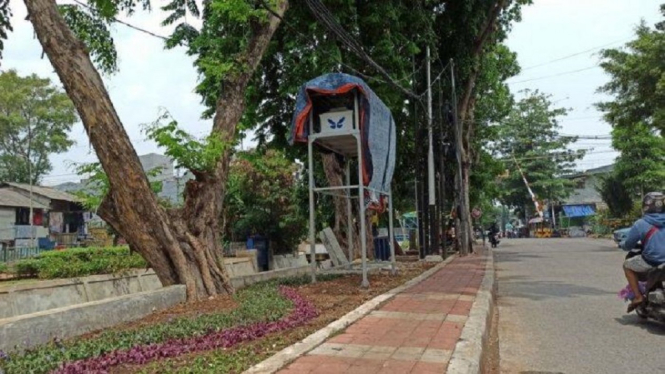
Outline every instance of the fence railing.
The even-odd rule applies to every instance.
[[[5,247],[0,249],[0,262],[13,262],[19,260],[28,258],[33,257],[41,253],[49,250],[50,249],[32,248],[9,248]]]

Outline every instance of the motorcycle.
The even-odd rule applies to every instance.
[[[493,234],[490,233],[489,238],[490,243],[492,248],[496,248],[500,242],[497,237],[498,234],[495,233]]]
[[[646,282],[644,302],[638,306],[635,310],[639,317],[645,319],[651,319],[665,323],[665,263],[651,270],[643,276],[640,280]],[[637,248],[629,252],[626,258],[642,254],[641,243]]]

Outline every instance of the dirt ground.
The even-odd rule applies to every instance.
[[[491,329],[489,339],[489,351],[485,361],[484,374],[500,374],[500,361],[499,338],[498,328],[499,322],[499,314],[498,305],[495,305],[493,314],[492,321]]]
[[[228,373],[239,373],[288,346],[306,337],[310,334],[338,319],[367,301],[400,285],[436,265],[432,263],[404,262],[398,264],[400,270],[395,277],[385,272],[369,275],[370,288],[365,290],[359,287],[361,282],[361,275],[350,275],[328,281],[298,287],[299,293],[315,304],[319,312],[319,316],[306,325],[283,333],[270,335],[253,342],[244,344],[225,351],[224,354],[230,355],[237,354],[237,368]],[[234,306],[232,300],[226,297],[189,305],[179,306],[154,314],[136,322],[116,327],[115,329],[125,329],[148,325],[165,321],[176,316],[204,314],[213,310],[217,312],[222,308],[231,310]],[[197,359],[214,360],[213,356],[220,352],[202,352],[172,359],[165,362],[153,363],[143,366],[125,366],[114,368],[113,374],[142,372],[147,373],[160,373],[176,371],[195,372],[187,369],[192,361]]]

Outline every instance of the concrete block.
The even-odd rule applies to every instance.
[[[152,273],[148,273],[140,275],[141,281],[142,291],[150,291],[159,289],[163,287],[157,275],[153,271]]]
[[[141,292],[141,287],[137,276],[133,276],[121,277],[108,279],[97,281],[89,281],[83,282],[88,295],[88,301],[97,301],[109,298],[116,297]],[[71,305],[77,303],[69,303]]]
[[[46,343],[56,337],[64,339],[138,319],[158,310],[164,309],[185,301],[186,293],[184,285],[175,285],[157,290],[128,295],[92,302],[4,319],[0,319],[0,350],[10,351],[17,345],[19,350]]]
[[[323,260],[325,261],[320,261],[319,264],[318,263],[320,269],[324,270],[332,268],[333,265],[331,260]]]
[[[72,283],[53,287],[18,290],[7,294],[14,304],[15,315],[19,315],[33,313],[51,309],[63,307],[75,304],[84,303],[89,301],[83,283]]]

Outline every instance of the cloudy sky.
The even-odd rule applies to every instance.
[[[534,0],[535,4],[525,9],[522,22],[515,25],[508,41],[510,48],[518,53],[519,63],[524,69],[521,75],[510,80],[512,90],[537,89],[552,95],[556,104],[572,109],[568,117],[562,121],[562,134],[607,135],[611,128],[600,119],[592,104],[604,99],[594,91],[608,79],[598,66],[597,52],[602,47],[618,47],[632,38],[634,29],[643,18],[650,26],[660,19],[659,4],[664,0]],[[202,135],[210,126],[210,122],[199,119],[202,108],[199,97],[192,92],[198,79],[191,60],[182,49],[164,51],[162,40],[117,24],[113,33],[119,56],[119,73],[105,78],[112,99],[139,154],[159,151],[158,147],[143,136],[140,125],[154,120],[161,108],[167,108],[177,120],[193,134]],[[41,48],[33,33],[32,26],[25,20],[26,10],[22,0],[11,0],[14,30],[5,45],[2,69],[14,68],[22,74],[35,73],[59,81],[48,61],[41,58]],[[44,180],[44,184],[51,185],[79,179],[68,166],[70,162],[88,162],[97,160],[90,149],[83,127],[79,123],[72,131],[72,136],[78,143],[66,153],[52,157],[54,169]],[[616,154],[612,153],[609,140],[581,140],[576,148],[593,149],[579,165],[582,170],[611,163]],[[159,10],[148,14],[139,14],[126,21],[158,34],[167,35],[171,30],[159,26],[164,16]]]

